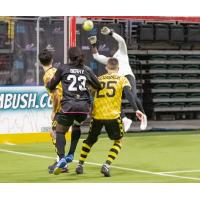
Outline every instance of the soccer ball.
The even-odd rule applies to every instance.
[[[93,29],[94,25],[92,21],[90,20],[85,20],[82,25],[83,29],[86,31],[91,31]]]

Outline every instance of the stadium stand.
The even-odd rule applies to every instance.
[[[106,25],[114,29],[118,32],[126,39],[129,50],[130,63],[137,79],[137,87],[139,96],[142,100],[147,115],[151,119],[167,119],[181,119],[181,116],[188,116],[192,111],[194,119],[197,119],[200,114],[199,104],[200,100],[199,94],[200,88],[200,23],[189,23],[170,20],[171,21],[155,21],[116,19],[103,19],[93,20],[100,27]],[[8,48],[0,48],[0,85],[13,84],[24,84],[28,85],[35,84],[36,74],[35,68],[36,56],[36,38],[35,29],[37,17],[22,19],[15,19],[15,23],[10,23],[9,19],[0,19],[0,26],[7,26],[7,38],[12,40],[15,35],[15,42],[12,47],[9,42],[6,43]],[[40,26],[40,48],[48,47],[55,51],[55,66],[62,64],[58,61],[63,60],[63,38],[63,21],[59,18],[48,18],[41,20]],[[92,59],[87,40],[87,35],[81,28],[81,24],[77,24],[77,44],[81,46],[90,62],[87,63],[98,75],[104,73],[104,68]],[[108,56],[110,49],[116,46],[115,41],[107,40],[99,34],[98,37],[100,41],[100,53]],[[126,100],[123,100],[123,106],[129,115],[133,112]],[[40,71],[40,80],[42,76],[42,71]]]

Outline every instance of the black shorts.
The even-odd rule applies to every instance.
[[[71,126],[75,124],[76,125],[81,125],[82,122],[86,120],[87,116],[87,114],[68,114],[60,113],[60,112],[56,114],[55,122],[56,120],[57,122],[58,123],[64,126]]]
[[[119,118],[111,120],[100,120],[92,118],[90,124],[90,128],[88,137],[90,137],[97,138],[101,133],[101,131],[104,125],[106,131],[108,135],[111,140],[118,140],[122,138],[124,134],[124,131],[123,124],[120,116]]]

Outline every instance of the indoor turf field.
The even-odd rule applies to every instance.
[[[103,177],[100,171],[101,165],[106,159],[109,148],[112,146],[112,142],[104,134],[92,149],[86,162],[83,175],[75,175],[75,169],[79,155],[82,142],[83,139],[80,141],[76,152],[74,162],[69,165],[70,172],[56,176],[48,173],[47,169],[48,165],[53,163],[55,155],[51,142],[15,144],[0,144],[0,183],[7,183],[60,183],[100,183],[102,182],[113,183],[172,183],[183,182],[200,183],[200,131],[187,131],[183,132],[175,131],[177,132],[133,133],[135,134],[127,133],[123,141],[123,146],[118,158],[115,160],[111,169],[111,173],[112,177]]]

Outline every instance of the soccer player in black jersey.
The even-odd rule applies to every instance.
[[[62,169],[68,162],[73,160],[73,155],[69,156],[65,156],[65,146],[66,142],[65,135],[71,125],[75,124],[79,126],[79,130],[78,128],[76,132],[80,132],[80,126],[82,122],[86,119],[90,109],[90,95],[88,85],[92,86],[95,89],[101,89],[101,85],[97,78],[90,68],[84,65],[84,57],[82,52],[80,48],[76,47],[73,47],[68,50],[68,56],[70,60],[70,63],[62,66],[58,68],[53,78],[47,83],[46,87],[50,90],[54,90],[61,80],[63,92],[61,103],[61,109],[57,116],[56,137],[56,146],[57,150],[60,160],[57,164],[54,170],[54,174],[56,175],[60,174]],[[74,130],[73,134],[76,134]]]

